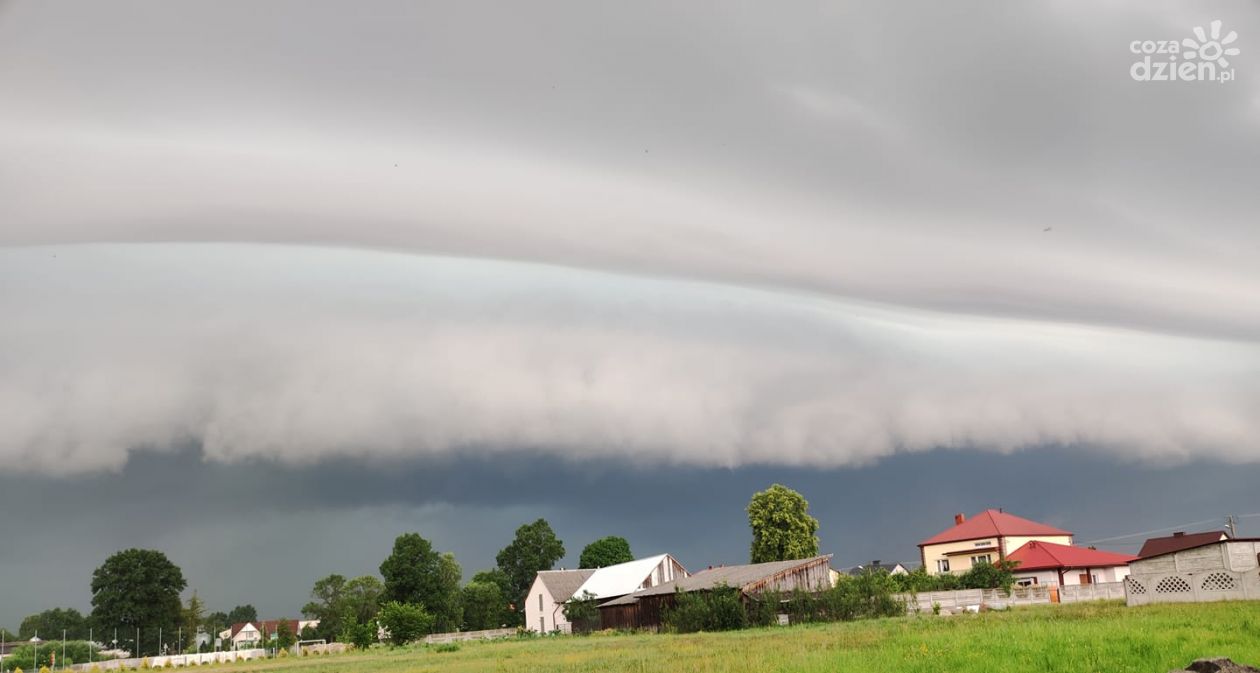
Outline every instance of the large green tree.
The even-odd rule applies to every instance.
[[[523,624],[523,605],[514,604],[511,580],[502,570],[497,568],[480,572],[474,575],[470,583],[478,583],[491,584],[499,588],[500,608],[496,623],[500,625],[515,626]]]
[[[774,484],[766,490],[753,495],[747,508],[748,520],[752,530],[751,563],[757,563],[807,558],[818,555],[819,541],[816,535],[819,525],[817,520],[808,514],[808,502],[800,493],[779,484]]]
[[[78,611],[72,608],[53,608],[24,618],[20,625],[18,635],[20,639],[28,640],[37,634],[44,640],[60,640],[64,631],[68,640],[86,640],[88,636],[88,624],[84,616]]]
[[[347,580],[340,574],[332,574],[316,582],[311,593],[312,600],[301,609],[306,617],[319,620],[320,624],[316,630],[319,637],[329,640],[338,639],[349,624],[368,623],[374,619],[377,613],[379,601],[384,589],[380,580],[373,576],[363,576]]]
[[[434,549],[431,543],[417,533],[406,533],[396,538],[392,552],[381,564],[380,570],[384,583],[383,600],[420,605],[433,617],[431,625],[440,630],[457,628],[460,621],[459,608],[459,587],[462,573],[452,554],[443,554]]]
[[[606,536],[588,544],[583,550],[579,559],[579,568],[585,569],[602,568],[634,560],[629,543],[626,539],[618,536]]]
[[[565,548],[546,520],[540,518],[534,522],[520,526],[517,530],[513,541],[498,553],[496,559],[499,569],[508,577],[510,589],[509,596],[517,608],[519,614],[523,615],[524,598],[537,573],[542,570],[552,569],[557,561],[565,556]]]
[[[181,621],[182,609],[180,594],[187,586],[182,571],[161,552],[156,550],[128,549],[110,556],[93,574],[91,584],[94,623],[101,629],[118,628],[121,636],[138,628],[142,631],[137,649],[141,655],[155,654],[158,650],[159,628],[168,633],[175,633]]]
[[[492,582],[474,580],[465,585],[461,592],[461,601],[463,610],[464,630],[479,630],[496,629],[506,623],[503,619],[505,601],[498,585]]]

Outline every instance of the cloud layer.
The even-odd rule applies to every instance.
[[[638,4],[614,10],[565,1],[520,8],[466,3],[442,8],[383,0],[352,14],[337,2],[82,5],[52,1],[0,5],[0,306],[0,454],[33,471],[68,472],[118,468],[134,448],[198,439],[213,460],[434,456],[532,450],[573,458],[704,465],[853,465],[905,450],[1083,445],[1134,459],[1260,458],[1255,409],[1260,367],[1260,242],[1252,177],[1260,155],[1260,50],[1243,44],[1231,85],[1140,85],[1127,77],[1132,39],[1172,39],[1219,17],[1243,37],[1260,35],[1260,14],[1250,2],[1189,9],[1174,2],[1053,3],[1003,8],[953,3],[776,6],[772,9]]]
[[[1050,445],[1086,445],[1134,458],[1256,460],[1260,422],[1251,411],[1260,403],[1260,353],[1250,344],[1155,335],[1117,329],[935,313],[687,281],[654,280],[517,263],[280,246],[166,244],[34,247],[0,251],[0,312],[16,318],[0,334],[0,453],[14,464],[57,473],[118,468],[131,450],[199,438],[209,459],[306,462],[335,457],[475,456],[528,449],[572,458],[719,466],[753,463],[834,466],[864,463],[897,452],[949,447],[1005,451]]]

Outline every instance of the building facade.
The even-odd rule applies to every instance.
[[[955,515],[955,525],[919,543],[923,566],[929,574],[962,573],[981,563],[995,564],[1029,542],[1038,541],[1071,546],[1073,537],[1071,532],[1006,513],[1001,510],[988,509],[968,519],[962,514]]]

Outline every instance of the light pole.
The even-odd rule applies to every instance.
[[[34,650],[32,668],[33,671],[37,671],[39,667],[38,664],[38,646],[41,641],[38,636],[38,632],[29,640],[34,646]]]

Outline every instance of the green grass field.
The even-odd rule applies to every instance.
[[[1165,605],[1131,608],[1111,602],[1064,606],[1041,606],[945,618],[926,616],[849,623],[778,627],[725,633],[682,635],[597,635],[585,637],[557,637],[462,644],[456,652],[419,646],[318,658],[305,657],[236,665],[231,668],[254,671],[308,673],[436,673],[577,671],[648,672],[763,672],[778,671],[832,673],[848,671],[980,673],[1050,672],[1165,673],[1204,656],[1227,656],[1241,662],[1260,664],[1260,602]]]

